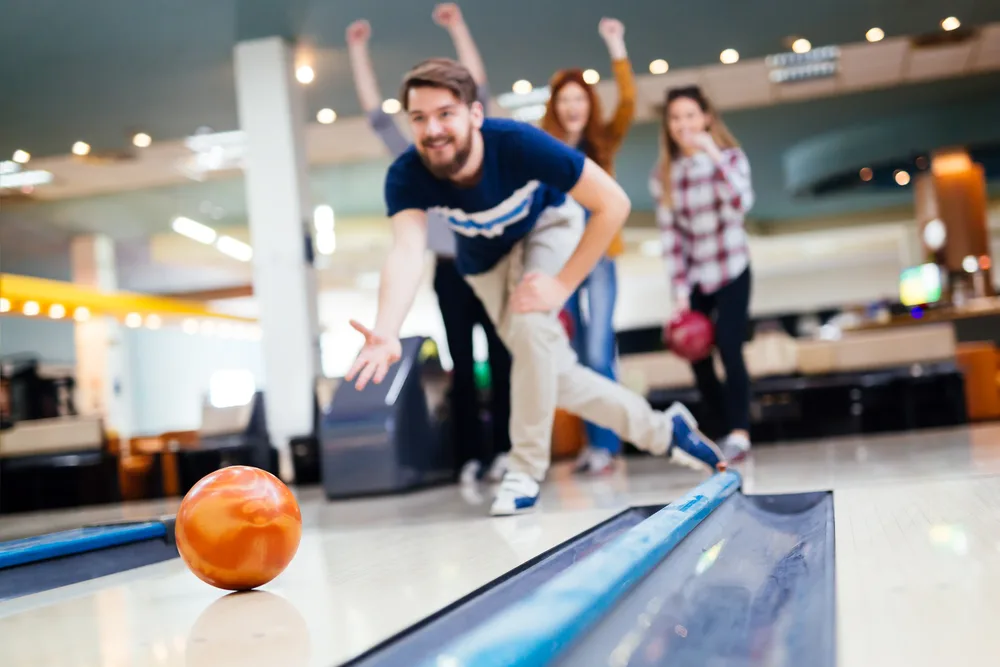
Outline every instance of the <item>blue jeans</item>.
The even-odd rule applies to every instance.
[[[575,334],[572,345],[582,365],[616,382],[616,343],[612,320],[617,292],[617,278],[615,261],[604,256],[591,273],[567,302],[565,306],[574,323]],[[586,421],[586,430],[589,442],[592,447],[604,449],[616,456],[621,450],[621,440],[614,432]],[[581,304],[581,294],[586,290],[588,303],[588,317],[584,320]]]

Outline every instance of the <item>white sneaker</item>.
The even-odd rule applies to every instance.
[[[472,485],[478,482],[481,466],[479,461],[473,459],[466,462],[462,468],[459,477],[459,481],[461,485]]]
[[[614,471],[615,459],[608,450],[599,448],[588,447],[580,456],[577,461],[574,471],[581,474],[600,475]]]
[[[488,481],[496,483],[501,482],[504,478],[508,470],[508,453],[503,453],[496,456],[488,471],[486,476]]]
[[[504,477],[495,497],[491,510],[491,516],[504,516],[518,514],[532,510],[536,505],[540,491],[540,484],[526,473],[510,471]]]
[[[736,435],[731,434],[725,438],[723,445],[722,450],[727,460],[734,463],[742,460],[747,456],[751,449],[751,443],[748,437],[741,434]]]

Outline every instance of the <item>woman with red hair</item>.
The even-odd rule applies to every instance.
[[[599,32],[608,49],[618,90],[618,103],[610,121],[605,121],[595,87],[586,81],[583,71],[576,69],[560,70],[550,80],[550,97],[540,126],[543,130],[581,151],[608,172],[614,175],[614,158],[633,121],[635,109],[635,79],[624,41],[624,25],[616,19],[604,18],[599,25]],[[583,364],[610,379],[616,380],[615,358],[616,354],[615,335],[612,322],[617,290],[617,278],[614,258],[621,254],[624,247],[620,233],[610,245],[607,252],[591,274],[566,304],[566,309],[574,324],[575,332],[573,346]],[[613,432],[588,422],[586,427],[589,444],[581,453],[577,466],[579,472],[603,473],[613,469],[614,459],[621,451],[621,440]],[[580,298],[585,295],[587,300],[587,319],[583,317]]]

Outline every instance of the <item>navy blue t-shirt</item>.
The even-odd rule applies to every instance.
[[[438,212],[447,220],[457,239],[456,267],[464,274],[473,275],[488,271],[531,231],[543,210],[564,204],[567,192],[575,186],[581,176],[585,161],[583,154],[533,126],[518,121],[491,118],[485,120],[482,129],[484,152],[482,171],[478,182],[471,186],[459,186],[448,180],[438,179],[424,166],[413,145],[395,160],[388,172],[385,185],[385,198],[389,216],[410,208]]]

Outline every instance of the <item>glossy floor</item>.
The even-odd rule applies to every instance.
[[[611,478],[579,479],[562,466],[552,472],[539,513],[514,518],[488,519],[489,489],[439,488],[400,497],[329,503],[315,490],[301,494],[306,531],[296,559],[282,576],[258,593],[228,596],[201,583],[176,560],[0,604],[0,662],[21,667],[68,667],[272,665],[333,667],[537,555],[633,504],[665,503],[695,485],[702,477],[659,460],[635,459]],[[992,628],[1000,614],[1000,425],[761,448],[742,468],[747,493],[766,493],[834,489],[837,550],[839,665],[852,667],[864,665],[994,665],[1000,650],[1000,634]],[[0,540],[98,521],[143,518],[173,511],[175,502],[9,518],[0,522]]]

